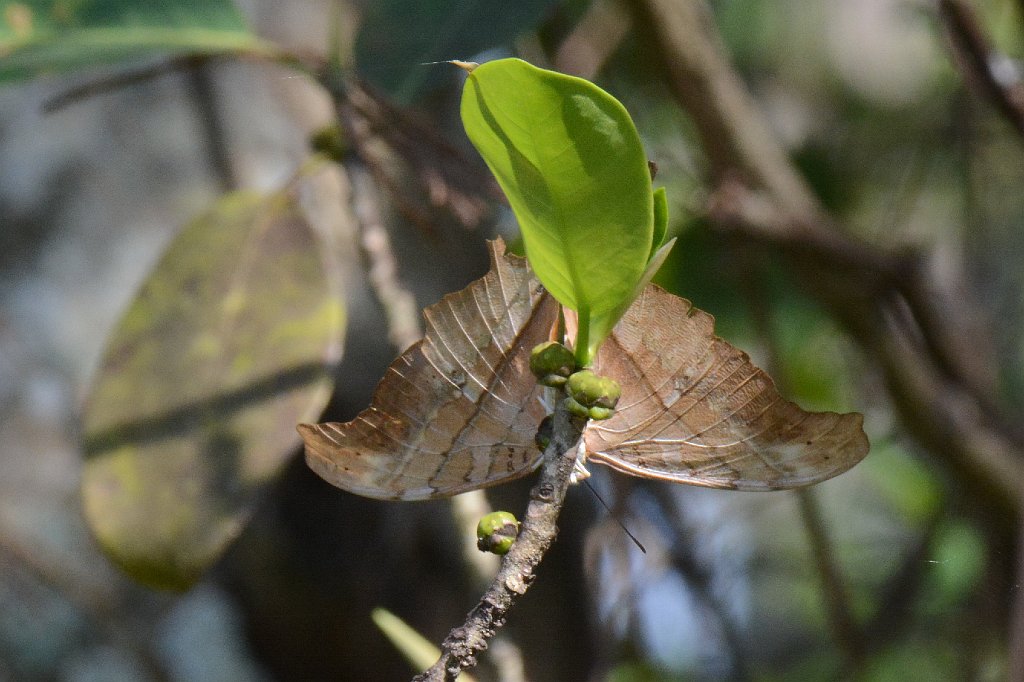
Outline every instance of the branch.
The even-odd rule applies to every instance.
[[[1024,679],[1024,591],[1020,590],[1021,582],[1024,578],[1024,524],[1022,524],[1017,539],[1017,578],[1015,594],[1011,608],[1011,616],[1009,646],[1009,679]]]
[[[352,151],[340,160],[351,181],[354,207],[360,230],[360,251],[366,263],[371,286],[387,317],[390,340],[401,352],[421,337],[414,295],[400,282],[387,228],[383,224],[377,193],[377,187],[383,188],[400,213],[426,231],[433,230],[432,222],[410,197],[409,183],[422,186],[433,203],[446,206],[467,226],[477,224],[487,209],[485,193],[493,187],[474,173],[458,150],[444,143],[435,132],[357,83],[350,83],[344,75],[326,68],[317,79],[333,99],[336,118]],[[414,172],[404,186],[386,166],[392,165],[396,157],[411,165]]]
[[[813,490],[804,488],[792,491],[797,501],[799,515],[805,529],[815,565],[821,581],[822,597],[829,626],[836,644],[844,660],[845,676],[855,677],[863,672],[865,657],[865,642],[856,620],[828,530],[822,517],[821,508]],[[786,382],[772,330],[771,319],[774,313],[771,302],[764,289],[754,281],[759,269],[748,251],[740,251],[737,263],[746,292],[754,327],[768,355],[767,368],[780,390],[784,390]]]
[[[1007,427],[964,387],[937,372],[921,351],[917,330],[909,329],[898,301],[885,306],[883,302],[874,309],[851,305],[832,312],[858,343],[875,357],[885,376],[890,393],[904,425],[917,441],[948,466],[982,508],[988,507],[990,524],[1004,533],[1012,532],[1024,493],[1024,469],[1021,465],[1021,454],[1024,448],[1017,434]]]
[[[401,282],[398,275],[398,267],[376,198],[376,190],[368,173],[358,161],[345,161],[345,168],[350,179],[354,210],[359,230],[359,250],[366,264],[367,276],[375,297],[384,311],[387,322],[389,340],[401,353],[422,337],[419,321],[419,313],[414,296]]]
[[[835,552],[824,523],[820,506],[812,489],[797,489],[794,493],[798,503],[801,518],[808,536],[816,568],[821,579],[827,616],[836,644],[845,660],[845,674],[855,678],[863,673],[866,653],[864,638],[855,620],[847,591],[837,564]]]
[[[214,77],[209,67],[202,60],[194,59],[192,65],[185,70],[187,89],[195,109],[201,130],[208,163],[219,191],[224,193],[236,188],[238,184],[232,162],[227,133],[218,109],[218,94]]]
[[[479,164],[447,141],[430,125],[407,111],[392,104],[365,84],[352,82],[340,85],[322,77],[322,81],[335,100],[337,114],[356,153],[368,167],[379,184],[388,190],[400,213],[427,233],[434,229],[430,215],[432,208],[444,207],[467,228],[476,227],[491,213],[491,202],[503,200],[503,196],[489,173],[481,173]]]
[[[449,145],[432,130],[360,84],[347,81],[340,73],[327,68],[318,79],[334,100],[336,116],[352,149],[340,160],[350,179],[354,209],[359,227],[359,245],[372,290],[386,317],[390,341],[402,352],[422,336],[414,296],[400,281],[397,264],[378,202],[378,186],[387,192],[401,214],[425,230],[433,230],[429,217],[409,198],[408,181],[403,185],[394,174],[395,156],[412,166],[412,180],[424,186],[432,204],[447,206],[465,226],[474,226],[489,209],[484,196],[500,193],[489,176],[476,173],[458,150]],[[489,511],[486,497],[481,489],[458,496],[452,500],[451,511],[459,528],[466,528],[468,517],[479,518]],[[463,546],[463,555],[476,583],[485,588],[499,565],[496,556],[480,552],[472,541]],[[512,680],[522,668],[521,654],[514,644],[497,639],[494,643],[494,664]]]
[[[136,68],[120,71],[88,80],[70,88],[44,101],[42,108],[43,113],[50,114],[89,98],[151,81],[168,74],[192,70],[225,58],[226,54],[186,55],[171,57],[156,63]]]
[[[1024,496],[1024,468],[1020,467],[1024,437],[996,412],[986,388],[987,364],[993,360],[967,322],[973,318],[974,307],[930,276],[919,255],[893,255],[846,236],[825,212],[778,143],[727,57],[706,3],[701,0],[633,0],[642,27],[656,36],[668,84],[681,106],[690,113],[703,140],[713,180],[720,188],[708,209],[714,222],[756,244],[788,257],[791,268],[807,292],[842,322],[866,355],[878,361],[909,432],[934,455],[960,474],[1008,530]]]
[[[956,65],[968,83],[974,85],[1000,112],[1020,135],[1024,136],[1024,82],[1020,68],[1011,58],[992,47],[973,8],[962,0],[940,0],[938,7],[939,13],[950,39]]]
[[[89,98],[149,81],[167,74],[228,60],[238,61],[271,62],[295,68],[309,73],[320,67],[322,61],[318,55],[301,51],[286,51],[266,43],[261,46],[244,49],[226,49],[222,51],[201,53],[190,53],[172,56],[159,61],[141,66],[119,69],[112,73],[90,78],[44,101],[42,108],[43,113],[50,114]]]
[[[553,59],[555,70],[593,81],[599,72],[626,38],[631,28],[631,19],[620,3],[615,0],[595,0],[588,7],[580,19],[558,47]]]
[[[683,511],[676,503],[674,490],[660,481],[644,487],[661,508],[672,535],[670,546],[670,558],[673,568],[689,584],[692,593],[716,619],[724,641],[732,669],[730,679],[748,680],[754,677],[748,667],[746,650],[741,633],[729,612],[728,606],[716,593],[714,587],[713,570],[705,566],[698,555],[699,542],[693,542],[699,531],[685,519]]]
[[[168,679],[159,660],[154,656],[149,645],[151,634],[125,621],[124,614],[129,607],[108,586],[98,587],[102,579],[90,574],[87,579],[84,573],[77,570],[71,556],[46,556],[35,543],[27,542],[0,524],[0,568],[3,572],[5,584],[11,584],[19,569],[38,583],[62,598],[67,605],[74,609],[77,616],[86,621],[90,630],[105,638],[112,645],[121,647],[139,660],[142,673],[146,673],[146,678],[158,681]],[[6,671],[0,666],[0,679],[8,679],[1,676]]]
[[[803,282],[805,290],[830,311],[862,349],[883,371],[891,396],[906,428],[920,444],[955,471],[975,492],[977,498],[989,502],[1000,527],[1012,522],[1024,493],[1024,470],[1019,463],[1024,444],[1017,430],[1003,421],[990,403],[965,376],[965,371],[943,360],[956,350],[937,351],[977,342],[977,337],[961,331],[955,322],[970,313],[958,310],[962,305],[941,296],[936,285],[922,280],[924,268],[907,265],[914,257],[892,258],[863,244],[847,249],[831,238],[799,238],[804,234],[820,235],[829,228],[805,225],[798,229],[786,227],[795,222],[762,197],[746,189],[728,185],[712,202],[710,213],[722,228],[742,234],[751,244],[765,246],[788,257],[794,274]],[[956,336],[958,331],[963,337],[938,341],[935,337]],[[943,303],[941,313],[934,308]]]
[[[941,504],[939,513],[934,514],[927,519],[916,541],[910,545],[899,565],[876,591],[878,607],[868,620],[863,630],[866,634],[869,654],[883,651],[895,641],[907,635],[907,631],[914,626],[915,605],[927,588],[929,573],[920,569],[933,556],[938,532],[945,518],[946,505]],[[1012,676],[1007,679],[1022,679]]]
[[[450,500],[451,513],[462,538],[461,552],[463,561],[470,572],[474,589],[485,590],[498,570],[500,563],[500,556],[482,551],[477,546],[475,529],[479,520],[493,511],[484,490],[478,489],[454,496]],[[490,643],[488,659],[498,673],[498,678],[504,682],[523,682],[524,678],[523,670],[524,666],[522,652],[518,646],[506,636],[498,634]]]
[[[654,35],[668,86],[680,105],[690,113],[702,139],[713,179],[717,182],[736,175],[746,184],[767,190],[789,214],[814,218],[823,212],[808,185],[790,164],[786,152],[777,142],[773,133],[726,56],[725,48],[715,27],[711,10],[703,0],[633,0],[633,7],[638,16],[637,35]]]
[[[486,648],[489,640],[504,623],[506,615],[517,599],[525,593],[534,578],[533,571],[557,536],[557,522],[575,464],[576,448],[585,422],[569,415],[560,402],[555,410],[552,438],[545,451],[540,477],[530,493],[530,499],[518,538],[504,558],[499,571],[476,606],[470,611],[464,623],[452,629],[442,645],[442,655],[430,669],[414,679],[418,682],[446,682],[455,680],[461,671],[476,664],[476,655]]]

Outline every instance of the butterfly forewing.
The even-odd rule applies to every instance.
[[[309,467],[332,484],[358,494],[375,498],[411,500],[445,496],[491,485],[525,475],[535,468],[541,455],[533,440],[546,411],[540,400],[542,390],[529,371],[529,349],[548,339],[557,317],[557,304],[543,289],[522,258],[504,255],[503,242],[492,243],[492,268],[485,277],[425,310],[426,336],[392,363],[377,389],[370,407],[351,422],[300,425]]]
[[[622,396],[611,420],[589,423],[584,436],[588,458],[631,474],[709,487],[749,490],[772,490],[809,485],[834,476],[853,466],[867,454],[868,446],[860,414],[811,413],[782,398],[769,377],[751,363],[747,355],[714,335],[713,318],[682,299],[650,284],[619,322],[610,338],[603,344],[594,365],[597,372],[615,378],[622,385]]]
[[[485,277],[425,310],[426,337],[393,362],[376,391],[371,406],[351,422],[300,425],[309,466],[326,480],[351,492],[375,498],[412,500],[446,496],[503,482],[527,474],[538,465],[541,453],[533,443],[536,431],[547,410],[541,401],[542,390],[529,372],[530,348],[550,338],[557,316],[557,302],[543,290],[523,259],[505,255],[501,241],[492,244],[492,268]],[[746,354],[713,335],[713,318],[684,300],[649,284],[620,321],[597,355],[595,370],[620,382],[623,393],[612,419],[589,422],[583,437],[587,457],[626,473],[701,486],[747,490],[773,490],[813,484],[839,474],[860,461],[869,449],[860,414],[810,413],[781,397],[770,378],[752,364]],[[575,327],[573,314],[565,316],[570,333]]]

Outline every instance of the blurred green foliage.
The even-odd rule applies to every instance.
[[[182,0],[23,0],[5,0],[0,6],[0,83],[161,55],[187,54],[192,55],[247,52],[271,54],[272,49],[249,31],[231,0],[210,0],[199,3]]]
[[[157,588],[186,589],[197,581],[244,528],[256,504],[293,454],[296,444],[295,423],[317,418],[330,395],[331,371],[340,356],[345,313],[336,273],[289,190],[267,195],[246,191],[225,196],[215,207],[185,228],[158,263],[111,337],[84,412],[85,462],[81,489],[87,521],[107,554],[135,579]]]
[[[821,309],[780,262],[758,258],[704,218],[706,162],[689,115],[680,111],[664,87],[653,38],[633,30],[602,66],[595,81],[625,103],[669,193],[671,233],[680,239],[656,281],[716,316],[717,332],[771,367],[785,394],[810,408],[866,411],[873,449],[863,466],[815,490],[825,513],[835,560],[859,625],[894,623],[884,642],[872,642],[858,680],[916,680],[1005,679],[1008,551],[953,473],[908,438],[870,355],[854,347],[831,311]],[[1020,141],[987,103],[969,91],[950,58],[939,23],[929,7],[899,3],[819,3],[791,0],[724,0],[713,5],[722,36],[737,67],[818,197],[850,233],[891,251],[919,245],[938,252],[937,267],[964,265],[964,285],[982,304],[978,312],[997,349],[998,398],[1024,407],[1024,275],[1019,262],[1024,249],[1024,174]],[[715,501],[686,540],[726,585],[689,583],[693,591],[726,593],[751,679],[814,680],[842,677],[845,655],[831,630],[820,576],[811,562],[806,531],[789,497],[719,500],[684,491],[679,498]],[[253,510],[257,495],[291,454],[289,442],[245,451],[253,470],[217,470],[192,457],[216,449],[238,450],[238,424],[218,413],[191,422],[177,452],[154,458],[144,444],[121,442],[125,469],[103,471],[105,448],[86,463],[86,497],[113,495],[140,481],[131,506],[102,517],[117,528],[98,532],[140,546],[169,547],[193,530],[204,548],[142,575],[155,584],[185,586],[217,558]],[[366,4],[354,45],[357,74],[440,129],[455,130],[457,85],[449,72],[420,62],[532,51],[550,60],[590,5],[540,0],[518,3],[390,0]],[[165,56],[277,52],[250,31],[230,1],[0,1],[0,80],[7,83],[94,66],[131,65]],[[259,294],[276,315],[299,315],[282,329],[273,321],[245,335],[256,342],[218,359],[199,402],[241,375],[243,381],[283,366],[288,351],[306,349],[306,361],[323,360],[324,340],[338,335],[338,299],[322,296],[293,307],[279,281],[322,285],[318,250],[306,241],[299,258],[240,298],[213,294],[194,303],[206,315]],[[124,329],[113,338],[116,359],[140,361],[123,377],[162,393],[154,412],[174,408],[190,364],[150,344],[150,336],[192,335],[184,346],[203,346],[200,331],[183,322],[188,310],[157,311],[155,304],[142,310],[165,325],[158,335],[137,307],[135,339]],[[656,663],[642,635],[616,624],[633,617],[634,600],[623,598],[600,628],[602,639],[628,643],[607,649],[611,680],[714,679],[717,672],[679,655],[670,671]],[[430,612],[429,594],[410,601],[394,598],[372,580],[384,573],[373,551],[354,552],[322,518],[349,521],[349,508],[332,518],[321,503],[309,524],[329,537],[326,568],[333,585],[373,583],[372,598]],[[23,646],[24,641],[79,628],[63,606],[35,622],[30,609],[5,608],[0,627],[14,670],[44,671],[49,649]],[[200,499],[209,489],[239,503],[226,509],[216,505],[168,535],[146,520],[174,517],[160,502],[175,493],[150,480],[161,468],[198,469],[200,485],[185,489],[181,499]],[[183,258],[202,268],[166,281],[170,299],[187,288],[202,294],[215,272],[231,269],[243,246],[203,248],[199,233],[212,228],[207,217],[187,237],[200,252]],[[1013,59],[1024,57],[1020,4],[1009,0],[974,2],[995,45]],[[320,621],[300,633],[314,656],[342,655],[347,640],[336,634],[369,629],[367,616],[348,603],[327,613],[310,608],[309,618],[354,619],[352,630],[329,630]],[[260,575],[260,590],[288,606],[287,632],[273,629],[273,617],[257,622],[266,642],[281,643],[303,616],[286,569]],[[613,575],[596,570],[592,600],[624,584],[633,590],[636,573]],[[113,433],[119,421],[95,407],[86,416],[86,434]],[[292,409],[259,418],[279,437],[297,420]],[[273,556],[284,565],[309,537],[286,535]],[[116,387],[119,405],[153,414],[142,394]],[[563,576],[546,565],[541,581],[579,583],[579,560]],[[297,517],[311,514],[308,488],[286,506]],[[412,233],[400,209],[386,212],[393,233]],[[301,594],[319,606],[331,598],[300,580]],[[667,553],[645,561],[665,571],[678,569]],[[409,525],[391,517],[379,525],[395,534]],[[742,541],[722,542],[723,528],[742,529]],[[217,226],[246,228],[246,224],[222,213]],[[339,560],[372,564],[343,574]],[[256,249],[272,265],[278,248]],[[117,382],[119,370],[108,369],[100,382]],[[726,646],[711,620],[702,626]],[[431,568],[410,564],[418,579]],[[467,149],[467,141],[453,134],[452,145]],[[246,203],[249,218],[262,208]]]

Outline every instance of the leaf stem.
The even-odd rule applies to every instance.
[[[589,306],[581,306],[577,313],[577,331],[574,348],[574,353],[576,358],[577,364],[580,368],[585,368],[591,366],[593,359],[593,354],[590,348],[590,311]]]

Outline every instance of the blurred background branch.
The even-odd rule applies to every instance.
[[[841,321],[866,354],[875,357],[887,376],[891,394],[915,438],[974,484],[979,498],[993,504],[994,517],[1014,518],[1024,487],[1024,469],[1021,465],[1024,440],[990,397],[993,350],[980,344],[982,338],[969,330],[977,305],[930,274],[923,255],[890,255],[847,236],[824,211],[769,130],[738,75],[730,67],[707,6],[701,2],[676,3],[665,0],[647,0],[636,4],[650,33],[657,35],[670,89],[701,131],[712,181],[718,188],[708,209],[712,220],[785,258],[810,294]]]
[[[972,6],[963,0],[939,0],[939,13],[950,39],[956,65],[961,72],[966,83],[979,90],[1020,134],[1024,136],[1024,81],[1020,63],[992,46]]]
[[[343,165],[301,182],[301,212],[322,235],[331,229],[346,300],[345,351],[325,415],[342,421],[362,409],[395,351],[419,337],[419,309],[485,272],[484,238],[500,234],[515,248],[516,227],[490,175],[465,140],[457,118],[461,73],[427,61],[515,56],[594,80],[627,104],[669,194],[672,232],[681,239],[659,282],[717,316],[719,333],[749,350],[797,402],[820,409],[863,411],[874,449],[863,465],[815,490],[810,510],[789,495],[741,495],[623,481],[596,470],[592,481],[650,550],[642,560],[586,495],[570,489],[559,535],[505,629],[524,655],[477,671],[485,682],[523,665],[526,679],[834,679],[853,669],[878,678],[914,670],[924,679],[1016,679],[1024,664],[1020,503],[1024,498],[1022,240],[1021,77],[1023,3],[1016,0],[820,3],[791,0],[609,0],[452,3],[320,1],[227,3],[213,0],[182,15],[157,17],[163,29],[210,24],[218,30],[149,51],[113,54],[68,34],[57,54],[76,56],[29,73],[25,53],[0,52],[0,216],[0,434],[0,514],[4,530],[0,584],[0,677],[13,680],[402,679],[410,671],[369,621],[373,608],[386,607],[436,643],[475,604],[482,572],[464,561],[465,529],[446,503],[386,506],[337,492],[313,477],[296,458],[261,495],[250,522],[196,588],[183,595],[155,595],[119,575],[91,543],[80,511],[78,406],[113,323],[176,234],[229,188],[272,194],[306,161],[313,133],[340,122]],[[25,23],[29,3],[7,2],[0,31],[4,49],[50,19]],[[487,491],[488,507],[521,509],[529,481]],[[116,2],[78,23],[107,21],[127,40],[136,35],[118,18]],[[239,254],[208,252],[202,263],[212,271],[236,266]],[[308,73],[333,63],[345,78],[320,84]],[[244,346],[233,356],[240,366],[255,355]]]

